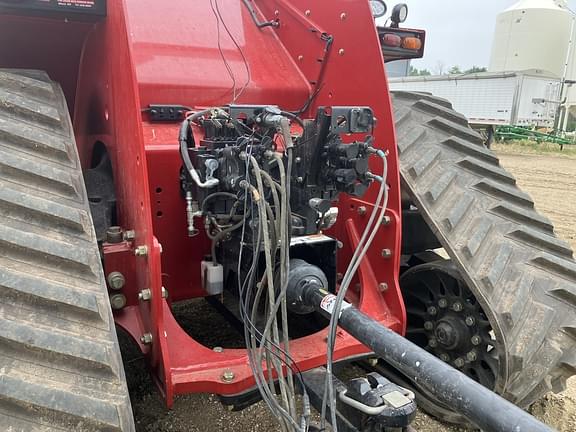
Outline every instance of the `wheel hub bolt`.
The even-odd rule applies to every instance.
[[[438,311],[436,307],[432,306],[431,306],[429,307],[428,307],[427,311],[429,315],[434,316],[436,315]]]
[[[467,359],[471,362],[476,361],[477,359],[477,355],[475,351],[471,351],[467,353]]]
[[[471,343],[476,346],[480,345],[481,341],[481,337],[477,335],[476,335],[471,338]]]
[[[448,303],[446,299],[441,299],[438,301],[438,305],[442,308],[446,308],[448,305]]]
[[[463,305],[461,303],[457,302],[452,305],[452,309],[456,312],[461,312],[463,309]]]
[[[465,318],[465,321],[466,325],[470,327],[474,325],[475,323],[475,319],[473,317],[469,316]]]
[[[432,348],[434,348],[438,346],[438,343],[436,339],[433,338],[429,340],[429,346]]]
[[[454,362],[455,366],[459,368],[463,367],[465,363],[465,360],[461,358],[457,358]]]
[[[448,362],[450,359],[449,355],[445,354],[440,354],[439,358],[443,361],[446,362]]]
[[[426,321],[424,324],[424,328],[427,330],[433,330],[434,326],[433,322],[429,321]]]

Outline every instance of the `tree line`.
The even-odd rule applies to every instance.
[[[453,66],[446,70],[443,65],[439,65],[435,71],[434,71],[436,75],[471,74],[485,72],[487,72],[487,67],[482,67],[474,66],[469,69],[463,70],[457,65]],[[413,66],[410,66],[409,76],[430,76],[434,74],[429,70],[425,68],[419,69]]]

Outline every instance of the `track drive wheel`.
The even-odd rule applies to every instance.
[[[466,119],[454,111],[446,100],[420,93],[394,92],[393,99],[403,190],[418,209],[451,258],[451,263],[429,264],[414,268],[405,273],[402,280],[409,320],[409,337],[475,379],[521,407],[526,407],[549,391],[559,392],[565,388],[566,379],[576,372],[576,265],[570,246],[555,236],[551,222],[536,211],[532,198],[519,189],[513,176],[500,166],[495,154],[483,146],[481,137],[470,128]],[[429,397],[423,406],[434,414],[446,411]],[[460,419],[441,416],[446,420],[456,421]]]
[[[7,431],[134,431],[134,425],[117,338],[70,119],[62,91],[44,72],[0,70],[0,429]]]

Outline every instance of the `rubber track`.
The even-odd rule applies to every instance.
[[[62,91],[42,72],[0,70],[0,429],[7,431],[134,431],[132,413],[117,339],[72,129]]]
[[[469,127],[466,119],[452,110],[448,101],[425,94],[394,92],[393,99],[402,181],[405,188],[487,312],[503,351],[496,391],[520,406],[526,407],[548,391],[558,392],[565,387],[566,378],[576,373],[576,263],[569,245],[555,236],[552,223],[536,211],[531,197],[519,189],[513,176],[500,166],[495,154],[483,146],[481,137]]]

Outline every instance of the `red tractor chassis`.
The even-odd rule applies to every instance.
[[[128,332],[147,356],[157,384],[171,407],[175,395],[193,392],[207,392],[230,396],[246,393],[255,385],[244,349],[225,349],[219,353],[198,343],[181,328],[171,313],[170,303],[205,296],[200,283],[200,262],[210,247],[205,237],[187,238],[185,204],[180,194],[178,176],[182,164],[178,151],[178,123],[152,123],[146,108],[151,104],[174,104],[201,107],[223,106],[232,100],[231,81],[218,49],[217,21],[208,1],[109,0],[106,19],[85,21],[4,14],[0,16],[0,67],[46,70],[64,89],[73,118],[77,143],[83,165],[89,168],[96,143],[104,145],[113,163],[119,223],[126,230],[134,230],[135,238],[103,245],[105,272],[121,271],[127,282],[123,290],[128,302],[125,308],[115,312],[116,323]],[[398,284],[400,252],[400,187],[393,119],[383,58],[367,58],[365,53],[380,53],[379,41],[368,1],[335,0],[259,0],[252,2],[261,20],[279,19],[279,27],[258,28],[240,0],[220,0],[223,18],[244,52],[252,76],[238,103],[279,105],[285,110],[298,110],[320,85],[319,93],[303,117],[314,118],[317,107],[361,104],[372,108],[378,120],[374,132],[376,146],[388,151],[390,194],[387,219],[353,282],[349,301],[401,335],[405,330],[405,311]],[[376,185],[362,199],[340,198],[338,224],[327,233],[344,245],[338,252],[338,269],[344,272],[368,219],[376,193]],[[326,330],[292,341],[291,353],[301,371],[325,364]],[[242,84],[249,79],[241,55],[221,28],[220,43],[236,77]],[[366,354],[369,349],[340,329],[334,358],[341,360]],[[139,292],[150,289],[151,300],[139,299]],[[328,50],[324,35],[332,35],[333,43]],[[143,334],[151,334],[151,344],[140,341]],[[372,165],[373,173],[382,169]]]

